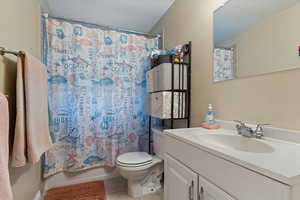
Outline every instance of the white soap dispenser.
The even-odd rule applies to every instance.
[[[205,121],[208,125],[212,125],[215,124],[215,118],[212,104],[209,104],[208,107],[208,111],[206,115]]]
[[[208,107],[208,111],[206,115],[205,119],[201,126],[204,128],[211,129],[216,129],[220,128],[220,126],[216,121],[214,112],[212,104],[209,104]]]

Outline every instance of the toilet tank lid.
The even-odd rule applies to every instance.
[[[123,154],[119,156],[118,155],[117,161],[121,163],[128,164],[136,164],[147,163],[153,161],[153,157],[147,153],[143,152],[130,152],[128,153]]]

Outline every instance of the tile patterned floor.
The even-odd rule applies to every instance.
[[[138,198],[133,198],[127,195],[127,192],[115,192],[117,193],[109,194],[107,196],[107,200],[162,200],[160,194],[154,194],[148,195],[144,197]]]

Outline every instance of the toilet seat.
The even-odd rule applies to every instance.
[[[147,153],[143,152],[129,152],[131,153],[126,153],[119,156],[118,156],[117,160],[117,164],[120,166],[127,167],[139,167],[148,165],[152,164],[153,161],[153,157]]]

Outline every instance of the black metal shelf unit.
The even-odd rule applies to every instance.
[[[191,95],[191,71],[192,63],[191,65],[192,59],[192,42],[188,42],[188,52],[183,58],[182,62],[175,62],[175,55],[170,55],[169,62],[164,63],[171,63],[171,89],[152,92],[152,93],[163,92],[171,92],[171,115],[169,119],[161,119],[163,128],[165,128],[165,120],[170,120],[170,129],[174,129],[174,121],[181,120],[186,120],[186,127],[188,128],[190,127]],[[178,108],[181,108],[181,112],[180,116],[174,117],[174,96],[175,92],[179,94],[184,94],[185,101],[181,101],[178,96]],[[151,155],[152,133],[152,118],[149,114],[149,152]],[[175,88],[175,66],[178,65],[178,81],[177,79],[179,88]],[[151,66],[151,70],[152,69],[160,65],[156,63]],[[185,74],[185,65],[187,69]],[[186,80],[186,88],[185,85],[185,78]],[[182,111],[184,107],[185,112]]]

